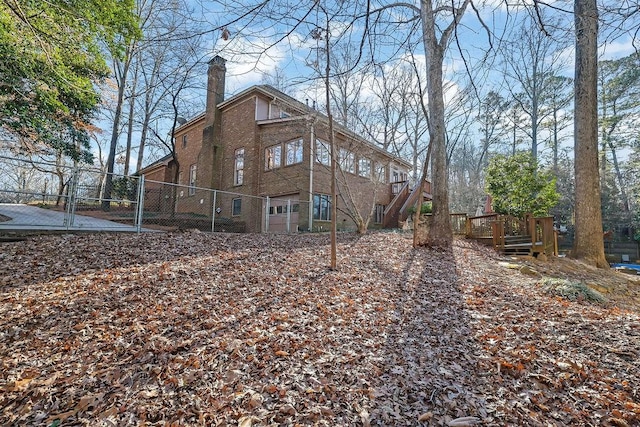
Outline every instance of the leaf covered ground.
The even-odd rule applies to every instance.
[[[636,302],[640,284],[635,278],[610,271],[602,273],[569,261],[514,261],[500,258],[492,250],[460,239],[450,251],[411,248],[409,236],[393,233],[340,236],[338,271],[328,270],[328,237],[321,235],[243,235],[192,233],[102,234],[47,236],[0,245],[0,425],[184,425],[273,426],[530,425],[640,425],[640,322]],[[579,295],[571,300],[545,285],[549,278],[569,279],[604,292],[607,302],[593,302]]]

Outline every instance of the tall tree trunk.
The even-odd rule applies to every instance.
[[[598,161],[597,64],[598,11],[596,0],[575,0],[574,6],[576,41],[574,102],[575,108],[574,136],[575,140],[575,213],[576,221],[574,247],[571,255],[601,268],[608,268],[604,252],[604,248]]]
[[[124,101],[124,94],[129,67],[131,63],[131,56],[133,48],[133,43],[127,50],[123,63],[116,63],[114,68],[116,73],[116,77],[118,81],[118,88],[116,109],[114,115],[114,120],[112,128],[112,132],[109,151],[107,161],[107,170],[105,178],[105,183],[102,196],[102,210],[106,211],[110,210],[110,202],[113,184],[112,185],[115,161],[115,157],[119,133],[120,122],[122,114],[122,110]]]
[[[131,152],[132,142],[134,114],[134,100],[133,96],[130,100],[129,109],[129,113],[127,121],[127,133],[125,154],[124,167],[124,176],[129,176],[130,160],[130,156]]]
[[[620,194],[623,205],[623,210],[626,216],[630,209],[629,199],[625,188],[626,184],[624,179],[618,158],[616,149],[610,137],[607,142],[611,152],[612,157],[612,161],[617,182],[620,189]]]
[[[537,165],[538,162],[538,141],[539,113],[538,108],[539,110],[538,102],[537,98],[534,98],[532,103],[531,120],[531,136],[532,140],[531,151],[532,156]],[[534,90],[537,94],[537,90],[534,85]]]
[[[554,105],[553,118],[553,133],[552,137],[553,153],[553,167],[554,175],[557,179],[558,173],[558,135],[559,131],[558,126],[558,110]]]
[[[132,143],[133,131],[135,108],[136,91],[137,81],[137,63],[136,63],[129,102],[129,110],[127,130],[127,136],[125,156],[124,169],[124,175],[129,176]],[[139,170],[140,168],[136,169]]]
[[[431,164],[432,180],[433,209],[427,234],[420,237],[414,244],[447,247],[451,245],[453,237],[450,223],[445,135],[445,112],[443,92],[443,60],[444,50],[447,45],[446,34],[439,43],[436,33],[436,25],[435,14],[431,0],[421,0],[421,12],[423,36],[423,42],[426,55],[428,112],[430,143],[432,154]]]

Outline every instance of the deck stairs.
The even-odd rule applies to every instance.
[[[408,208],[415,205],[418,201],[418,196],[420,196],[420,186],[416,185],[412,188],[409,181],[405,181],[400,187],[398,192],[392,200],[387,206],[384,212],[384,227],[397,227],[400,221],[404,221],[408,218],[409,214]],[[423,192],[422,195],[424,201],[433,199],[430,192],[431,189],[429,181],[424,181],[422,188]]]
[[[532,244],[530,236],[517,236],[505,236],[505,241],[503,246],[496,247],[497,250],[504,255],[513,256],[523,256],[532,255]]]

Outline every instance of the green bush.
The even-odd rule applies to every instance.
[[[542,170],[538,165],[535,159],[528,152],[522,152],[511,156],[497,155],[490,159],[486,172],[486,190],[492,197],[494,211],[501,214],[506,214],[521,218],[527,213],[531,213],[535,216],[548,216],[551,208],[557,204],[560,196],[556,190],[556,181],[551,172]]]
[[[426,202],[422,204],[421,209],[421,214],[428,214],[432,213],[432,206],[431,202]],[[415,206],[412,206],[407,209],[407,211],[409,215],[413,215],[414,214],[416,210]]]

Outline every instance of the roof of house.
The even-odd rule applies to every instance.
[[[135,172],[133,175],[138,176],[147,173],[152,170],[162,166],[167,166],[170,162],[174,160],[173,154],[170,153]]]
[[[298,112],[302,115],[314,115],[328,121],[328,117],[323,113],[301,102],[270,85],[254,85],[230,97],[217,105],[218,108],[222,109],[236,102],[246,96],[258,92],[272,98],[283,102],[293,110]],[[338,123],[334,123],[334,129],[348,137],[356,139],[362,142],[378,152],[394,158],[397,162],[402,164],[407,167],[411,168],[411,164],[405,160],[392,154],[364,138],[345,126]],[[204,119],[204,113],[200,113],[183,124],[175,130],[180,130],[192,125],[199,121]],[[266,120],[261,122],[267,122]]]

